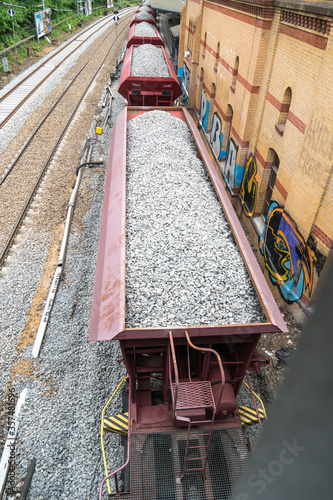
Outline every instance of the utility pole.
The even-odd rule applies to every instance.
[[[26,7],[24,6],[17,5],[5,3],[6,2],[0,2],[4,5],[8,5],[10,7],[7,11],[8,13],[11,17],[12,24],[13,34],[15,49],[15,54],[16,62],[18,61],[17,54],[16,40],[15,33],[14,22],[13,18],[16,12],[14,11],[13,7],[23,8],[26,9]]]
[[[77,7],[78,17],[80,17],[81,16],[83,20],[82,2],[82,0],[77,0]]]
[[[117,24],[120,18],[119,17],[118,13],[116,14],[114,14],[113,19],[114,23],[115,21],[116,33],[116,56],[117,54]]]

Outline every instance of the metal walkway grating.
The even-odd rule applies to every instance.
[[[214,408],[214,401],[210,381],[199,381],[197,382],[184,382],[179,384],[177,401],[176,404],[176,408],[177,410],[197,408]],[[176,391],[176,384],[172,384],[172,389],[174,396]]]
[[[182,472],[186,444],[187,430],[170,433],[156,434],[141,434],[131,436],[131,492],[118,498],[133,500],[222,500],[230,498],[236,483],[244,467],[248,454],[242,428],[217,430],[213,432],[206,473],[207,478],[204,482],[201,472],[188,472],[181,483],[179,479]],[[202,431],[192,431],[190,441],[195,445],[205,444],[206,436],[202,436]],[[193,450],[193,453],[206,453],[201,450]],[[194,459],[193,464],[194,468],[196,463]]]

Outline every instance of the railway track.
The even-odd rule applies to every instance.
[[[0,235],[0,267],[2,266],[17,234],[24,218],[38,190],[44,176],[57,151],[62,140],[74,118],[80,105],[91,87],[100,70],[113,49],[117,39],[111,40],[115,33],[115,26],[102,38],[102,40],[63,91],[54,104],[31,135],[0,181],[0,195],[3,202],[0,207],[0,217],[3,222]],[[118,37],[127,28],[130,21],[127,17],[118,25]]]
[[[0,129],[4,126],[20,108],[36,91],[59,67],[63,62],[75,52],[100,29],[113,21],[112,15],[99,21],[91,27],[72,38],[70,42],[48,58],[48,60],[39,66],[0,98]],[[133,9],[124,9],[120,15],[125,15]]]

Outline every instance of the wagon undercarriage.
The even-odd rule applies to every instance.
[[[131,500],[202,500],[225,499],[229,498],[246,462],[248,453],[241,427],[226,429],[214,429],[206,471],[206,480],[201,471],[188,472],[182,481],[181,478],[186,446],[187,429],[174,432],[135,434],[131,436],[131,448],[129,469],[130,481],[130,492],[110,495],[109,498],[119,498]],[[205,438],[201,436],[202,430],[195,430],[190,442],[192,446],[205,444]],[[197,461],[193,460],[193,468]]]

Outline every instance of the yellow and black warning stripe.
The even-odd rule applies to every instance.
[[[119,414],[115,416],[108,417],[104,417],[103,424],[103,428],[105,432],[111,432],[120,434],[125,435],[128,433],[128,412],[124,412],[126,413]]]
[[[127,435],[128,431],[128,412],[104,418],[103,426],[104,432],[111,432],[120,434]],[[239,406],[238,409],[240,416],[241,421],[243,426],[249,426],[258,423],[257,415],[255,410],[251,408],[243,406]],[[261,409],[257,409],[261,419],[263,420],[265,417],[264,411]]]
[[[238,409],[240,416],[241,421],[243,426],[249,426],[258,423],[258,418],[255,410],[251,408],[243,406],[238,406]],[[265,414],[263,409],[258,408],[258,412],[261,420],[265,419]]]

